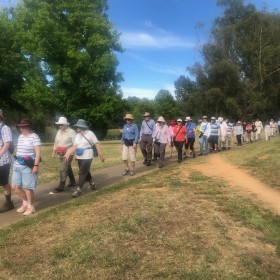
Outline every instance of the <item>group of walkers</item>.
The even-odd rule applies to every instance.
[[[122,158],[124,162],[125,168],[123,175],[135,175],[135,165],[138,141],[144,159],[143,164],[150,167],[152,161],[158,161],[158,167],[162,168],[164,163],[166,146],[170,146],[170,157],[172,156],[174,148],[176,149],[178,158],[176,162],[180,163],[191,156],[195,158],[197,154],[194,147],[197,134],[199,139],[199,151],[198,156],[208,155],[211,152],[216,152],[230,149],[234,143],[240,146],[244,143],[249,143],[260,139],[263,128],[267,142],[271,136],[275,136],[280,130],[280,118],[278,123],[272,119],[270,122],[266,122],[264,126],[262,122],[258,119],[251,122],[244,122],[238,121],[234,124],[227,119],[211,117],[209,122],[207,116],[203,116],[201,120],[198,120],[197,126],[189,115],[184,121],[180,118],[169,121],[168,125],[164,118],[161,116],[155,121],[151,118],[149,113],[145,111],[139,132],[137,125],[134,122],[132,114],[127,114],[124,118],[126,124],[124,125],[121,139],[122,149]],[[129,168],[129,161],[131,164]]]
[[[199,139],[199,156],[206,155],[211,152],[230,149],[233,141],[239,146],[244,142],[248,143],[260,139],[260,132],[264,129],[267,141],[280,131],[280,119],[277,124],[275,121],[266,122],[264,127],[261,121],[243,123],[238,120],[235,125],[227,119],[211,117],[210,123],[206,115],[196,125],[189,115],[184,121],[180,118],[168,122],[161,116],[154,122],[149,113],[144,112],[140,130],[134,122],[132,114],[127,114],[124,118],[125,124],[122,131],[121,142],[122,159],[124,164],[123,176],[136,174],[135,167],[138,143],[143,156],[143,164],[149,166],[154,162],[158,162],[158,167],[163,168],[165,159],[166,145],[170,147],[169,157],[172,157],[175,148],[177,152],[177,162],[180,163],[191,156],[195,158],[197,154],[194,147],[197,134]],[[38,182],[38,173],[41,160],[41,141],[39,136],[34,132],[30,121],[23,119],[15,126],[21,131],[18,139],[16,153],[13,160],[13,142],[11,129],[6,125],[2,110],[0,110],[0,185],[4,188],[5,202],[0,208],[0,214],[14,209],[14,205],[11,199],[12,188],[21,200],[21,205],[16,211],[26,216],[35,213],[34,200],[34,191]],[[58,193],[64,191],[66,187],[76,187],[71,196],[76,197],[81,195],[84,184],[88,182],[88,190],[94,190],[96,186],[90,172],[91,164],[94,157],[99,157],[101,161],[105,161],[100,144],[95,134],[89,128],[85,120],[79,118],[73,130],[65,117],[60,117],[56,124],[58,128],[55,138],[51,158],[58,157],[60,162],[60,176],[59,183],[54,191]],[[74,157],[78,163],[78,181],[76,181],[71,165]],[[9,180],[11,165],[12,169],[11,186]],[[69,177],[68,184],[65,183]]]
[[[13,160],[12,156],[13,152],[11,149],[13,142],[11,129],[4,123],[5,118],[1,109],[0,112],[0,184],[4,188],[5,202],[0,208],[0,214],[14,209],[14,204],[10,197],[12,188],[19,197],[21,201],[21,205],[16,211],[26,216],[33,214],[35,212],[34,201],[34,191],[38,182],[38,173],[41,160],[41,141],[38,135],[33,132],[32,124],[27,120],[22,120],[15,126],[21,131],[18,139],[16,153]],[[71,196],[76,197],[80,195],[85,182],[89,182],[89,189],[95,189],[95,185],[90,172],[91,164],[96,152],[102,162],[106,159],[102,156],[102,150],[98,140],[94,133],[90,131],[85,120],[79,119],[73,127],[77,130],[71,129],[65,117],[60,117],[56,124],[59,128],[56,135],[52,155],[52,159],[57,155],[60,160],[60,181],[55,191],[59,192],[63,191],[65,186],[67,177],[70,177],[68,187],[77,186]],[[72,170],[71,163],[74,155],[78,163],[79,170],[77,183]],[[10,170],[13,162],[11,184],[10,186],[9,180]]]

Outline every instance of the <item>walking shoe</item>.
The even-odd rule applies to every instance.
[[[76,189],[72,194],[72,197],[77,197],[81,195],[81,190],[79,187],[77,188]]]
[[[76,184],[72,182],[71,182],[66,186],[70,188],[75,186]]]
[[[26,210],[23,214],[24,216],[28,216],[33,214],[34,212],[35,214],[35,208],[32,206],[28,206]]]
[[[147,161],[147,159],[144,159],[143,164],[146,165]]]
[[[182,163],[182,160],[180,159],[177,160],[178,163]]]
[[[157,161],[157,158],[153,158],[152,161]]]
[[[146,166],[150,166],[151,165],[151,161],[147,161]]]
[[[131,170],[129,174],[130,176],[134,176],[136,174],[134,170]]]
[[[89,187],[88,185],[88,190],[91,191],[92,190],[96,190],[96,185],[93,181],[93,183],[90,183]]]
[[[22,204],[20,208],[17,209],[17,213],[21,213],[25,212],[28,206],[29,205],[26,205]]]
[[[14,205],[12,201],[10,203],[6,202],[0,207],[0,213],[3,213],[11,210],[14,209]]]
[[[55,192],[59,193],[57,192],[63,192],[64,191],[64,187],[57,187],[56,189],[55,187]]]
[[[129,169],[125,169],[123,173],[121,174],[124,176],[129,175],[130,171]]]

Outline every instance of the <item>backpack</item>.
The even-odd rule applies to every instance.
[[[15,150],[14,144],[12,140],[10,143],[9,149],[8,147],[8,151],[11,153],[9,154],[13,154]],[[2,140],[2,134],[1,131],[2,133],[2,128],[3,128],[5,124],[4,124],[0,126],[0,137]]]

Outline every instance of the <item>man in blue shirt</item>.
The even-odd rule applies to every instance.
[[[211,117],[210,128],[210,135],[208,141],[209,142],[211,151],[216,152],[218,151],[218,140],[221,133],[220,132],[220,125],[218,121],[217,122],[215,117]]]
[[[142,122],[140,133],[140,148],[144,158],[143,164],[149,166],[151,165],[152,155],[152,150],[153,140],[152,136],[154,129],[155,125],[155,121],[152,119],[150,119],[150,114],[147,112],[145,112],[144,116],[143,114],[144,119]]]
[[[131,114],[127,114],[124,118],[126,122],[125,126],[124,124],[121,140],[122,150],[122,158],[124,162],[125,168],[124,173],[123,171],[123,176],[128,175],[132,176],[135,175],[135,166],[136,158],[137,146],[139,135],[138,127],[137,126],[133,121],[133,117]],[[131,168],[129,168],[129,160],[131,163]]]
[[[188,157],[188,149],[190,148],[191,152],[192,150],[192,155],[194,159],[196,155],[194,150],[195,136],[196,130],[196,126],[191,118],[192,117],[186,117],[185,121],[186,121],[185,127],[186,126],[187,141],[185,144],[186,155],[185,158],[186,160]]]

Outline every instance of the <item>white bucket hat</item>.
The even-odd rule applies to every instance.
[[[185,120],[186,121],[191,121],[193,119],[189,116],[187,116]]]
[[[221,118],[220,116],[218,119],[218,122],[222,122],[223,120],[222,116]]]
[[[165,119],[161,116],[160,116],[157,121],[160,122],[165,122]]]
[[[58,121],[59,122],[57,122],[54,124],[61,125],[69,125],[69,123],[68,123],[66,118],[64,117],[60,117]]]

